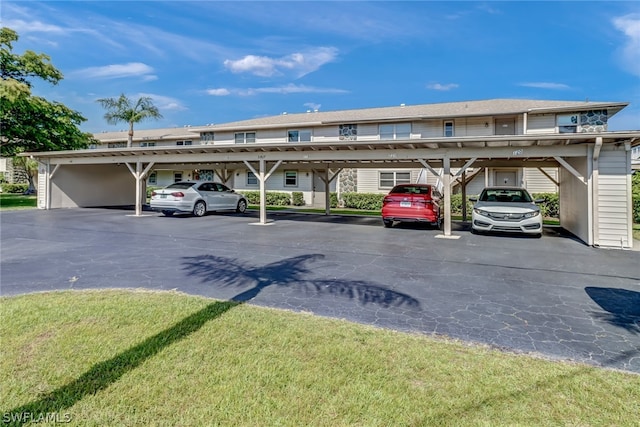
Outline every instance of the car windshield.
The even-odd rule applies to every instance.
[[[429,191],[430,187],[422,186],[397,186],[392,189],[391,193],[402,194],[429,194]]]
[[[196,183],[190,182],[178,182],[165,187],[168,189],[187,189],[193,186]]]
[[[532,198],[526,190],[518,189],[485,189],[480,196],[479,201],[492,202],[522,203],[528,202],[532,202]]]

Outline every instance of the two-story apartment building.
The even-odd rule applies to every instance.
[[[96,134],[101,146],[94,149],[59,153],[38,153],[42,171],[40,207],[90,206],[141,203],[144,185],[161,186],[180,180],[194,179],[223,181],[238,190],[301,191],[307,204],[327,206],[327,191],[387,192],[393,185],[403,182],[426,182],[438,185],[445,195],[445,235],[450,234],[450,222],[446,219],[451,194],[464,186],[467,194],[477,194],[484,185],[524,185],[534,192],[558,191],[561,199],[561,221],[563,226],[590,245],[624,247],[631,246],[631,150],[640,143],[640,131],[608,132],[608,119],[628,105],[623,102],[599,102],[496,99],[488,100],[322,112],[314,111],[257,118],[229,123],[135,131],[133,147],[126,148],[127,131]],[[104,191],[88,193],[73,187],[89,179]],[[261,222],[267,217],[261,211]]]

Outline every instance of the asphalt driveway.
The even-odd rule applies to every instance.
[[[114,209],[51,209],[0,212],[1,261],[0,266],[0,292],[4,296],[51,290],[127,287],[178,291],[220,299],[236,299],[263,306],[302,311],[398,330],[443,335],[515,351],[539,353],[554,359],[570,359],[640,373],[640,252],[591,248],[556,229],[546,229],[543,238],[470,234],[460,222],[452,227],[459,239],[439,239],[437,230],[408,226],[385,229],[378,218],[269,213],[270,225],[256,225],[258,214],[214,214],[203,217],[164,217],[148,211],[143,217],[134,217],[130,211]]]

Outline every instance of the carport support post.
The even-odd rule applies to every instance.
[[[443,159],[443,166],[444,170],[443,173],[444,201],[444,236],[448,237],[451,236],[451,188],[450,181],[451,183],[450,166],[450,158],[446,155]]]
[[[260,158],[259,163],[259,172],[260,194],[260,224],[266,224],[267,220],[266,215],[266,196],[265,173],[265,160]]]

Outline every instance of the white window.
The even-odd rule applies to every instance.
[[[311,130],[289,130],[288,133],[288,142],[311,142]]]
[[[179,146],[188,146],[192,145],[192,141],[190,140],[186,140],[182,141],[176,141],[176,145]]]
[[[258,181],[257,177],[253,172],[249,171],[247,171],[246,182],[247,185],[258,185]]]
[[[255,132],[238,132],[240,133],[235,133],[235,143],[237,144],[254,143],[256,142],[256,136]]]
[[[387,188],[391,188],[399,184],[406,184],[411,183],[411,176],[410,172],[400,171],[380,171],[379,174],[379,188],[383,189]]]
[[[154,142],[141,142],[140,145],[140,147],[153,147],[157,144]]]
[[[182,181],[182,172],[174,172],[174,182],[178,182]]]
[[[452,137],[455,135],[454,130],[454,122],[452,121],[445,121],[443,127],[443,135],[446,137]]]
[[[291,187],[293,186],[297,186],[297,177],[298,175],[297,171],[285,171],[284,174],[284,185],[287,186]]]
[[[122,142],[120,143],[108,143],[108,148],[124,148],[128,145],[127,144],[126,142]]]
[[[411,123],[400,123],[396,124],[383,124],[379,126],[379,136],[381,140],[409,139],[411,132]]]
[[[577,127],[579,123],[579,114],[567,114],[565,115],[558,115],[557,118],[558,133],[577,133]]]
[[[148,180],[148,184],[151,185],[156,185],[157,183],[157,172],[155,171],[153,171],[149,176]]]

